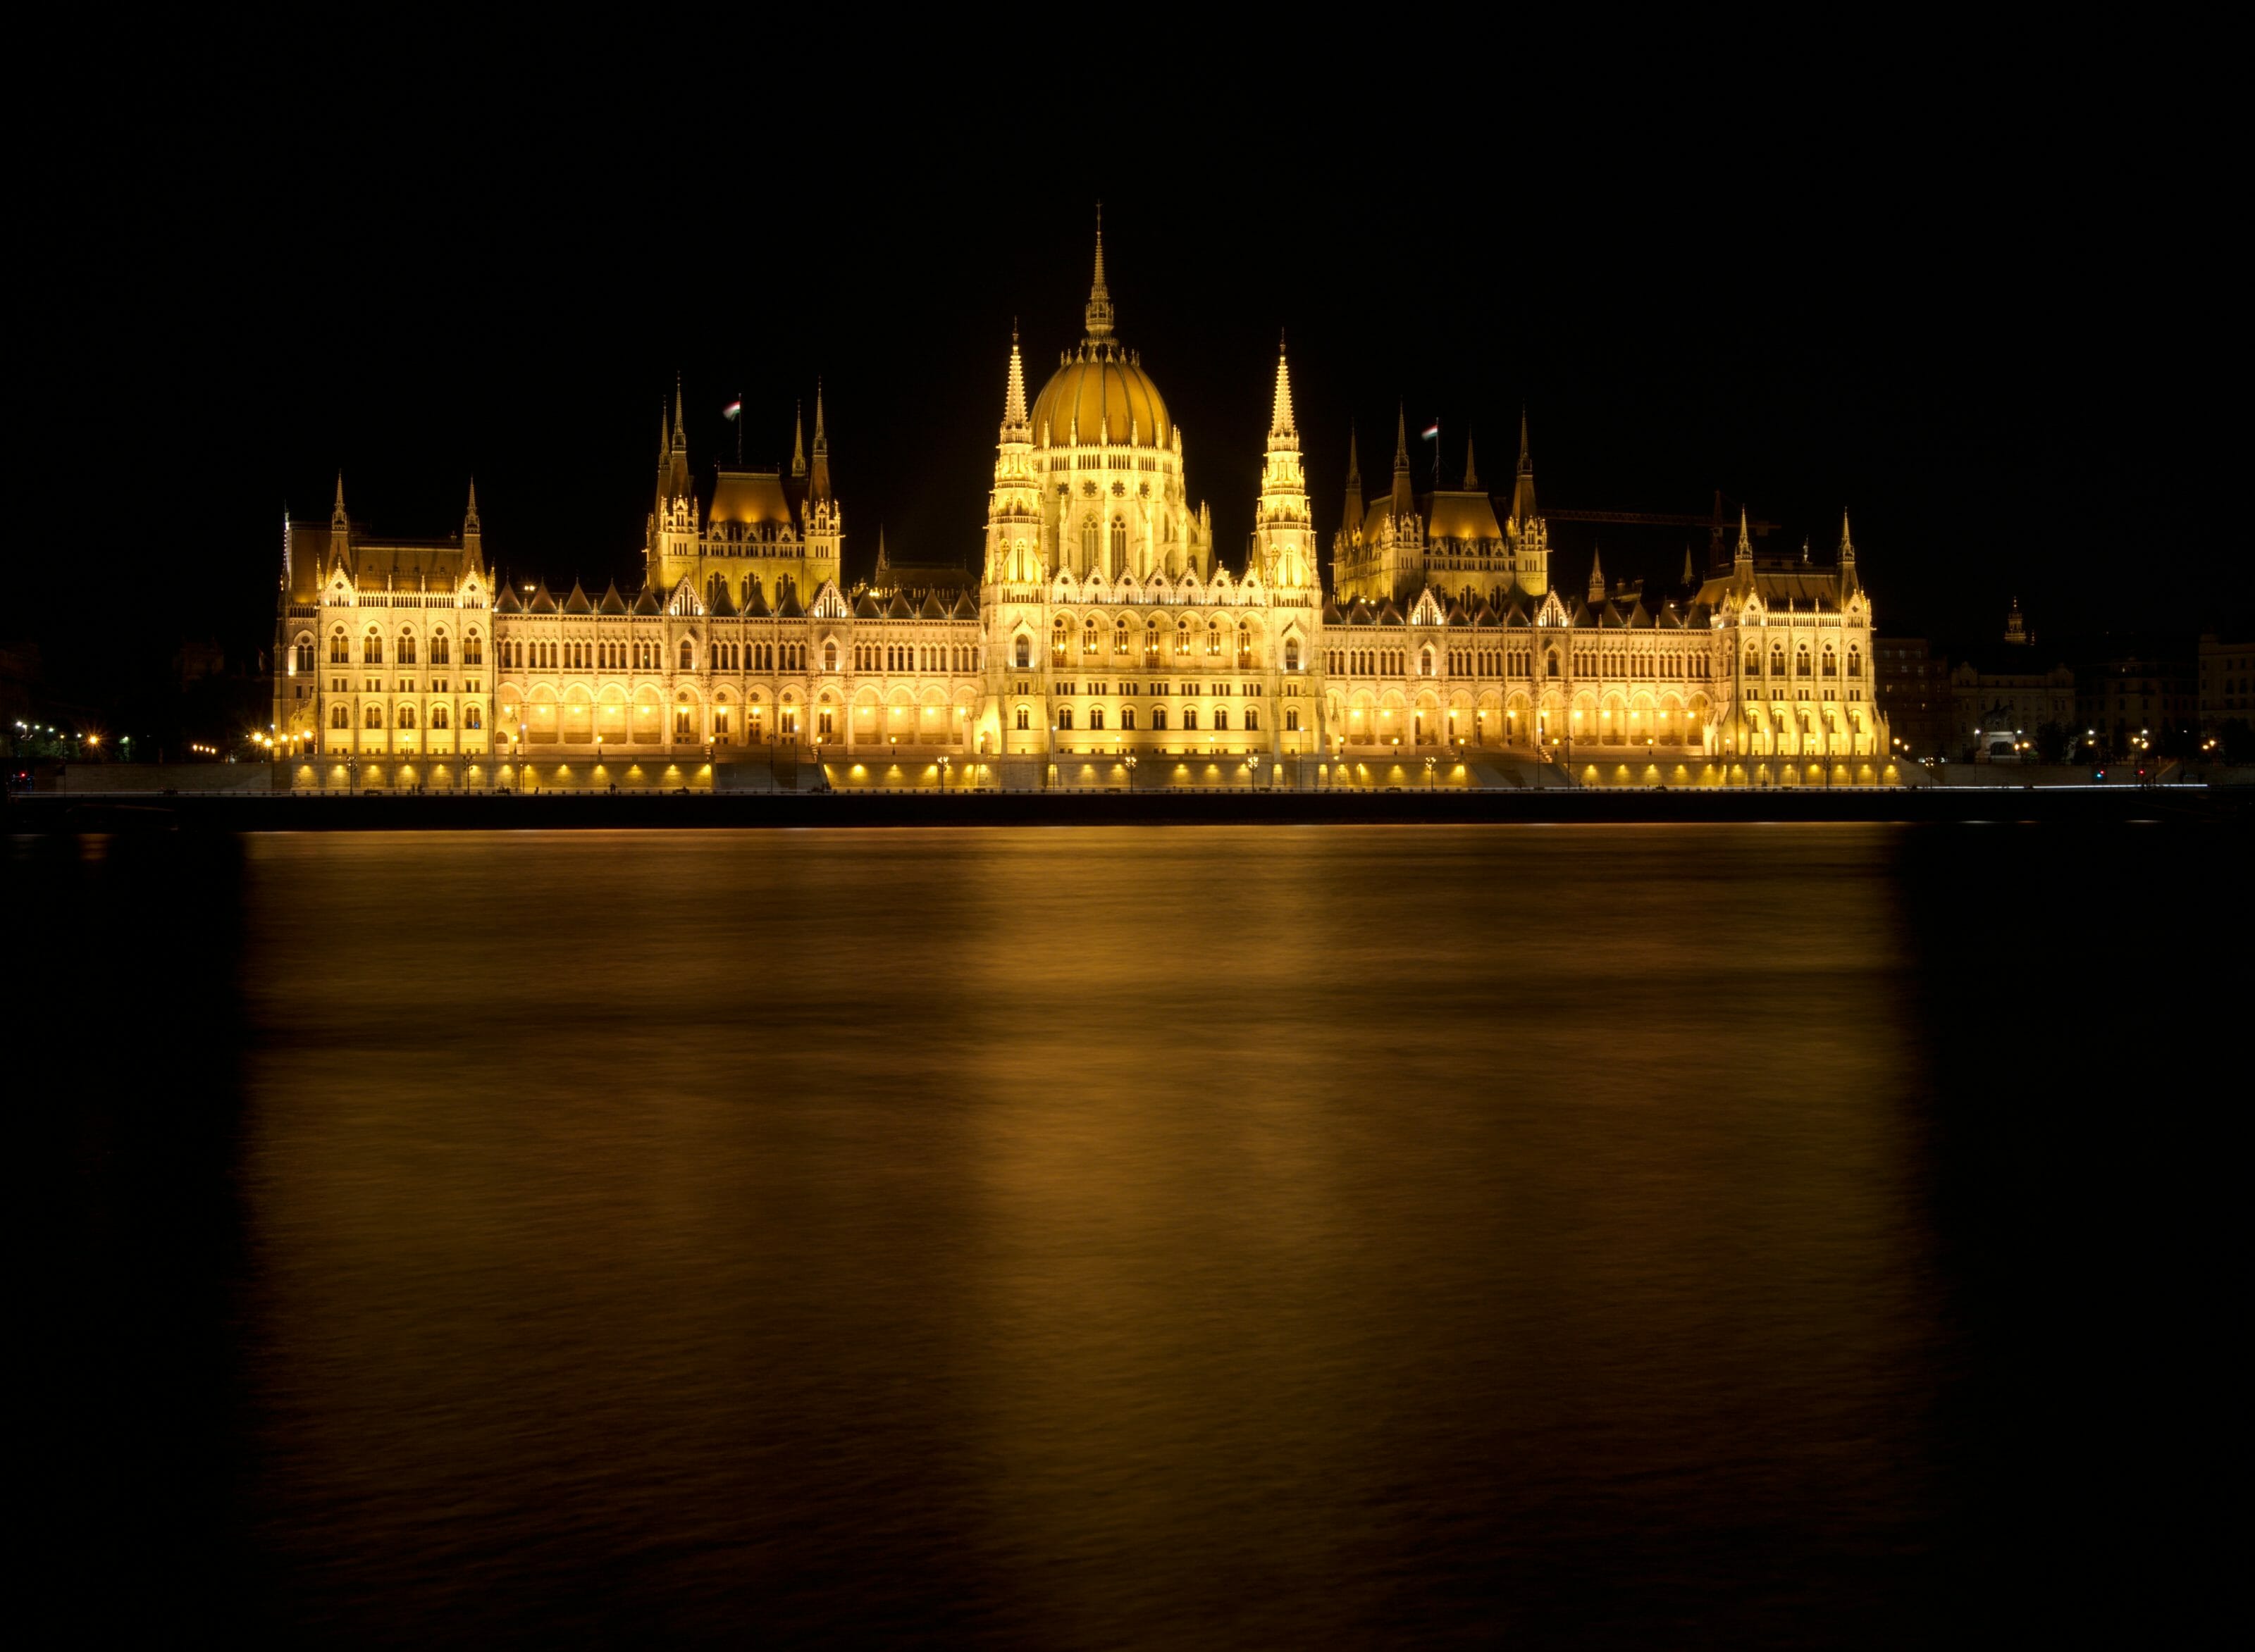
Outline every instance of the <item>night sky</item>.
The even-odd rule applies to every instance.
[[[2069,66],[2003,40],[1865,64],[1788,60],[1732,88],[1691,62],[1546,84],[1479,113],[1373,127],[1297,80],[1287,120],[1254,121],[1244,80],[1221,77],[1177,108],[1060,83],[991,100],[840,98],[818,122],[646,115],[597,124],[590,96],[470,94],[362,75],[270,101],[216,49],[182,63],[151,115],[57,154],[27,186],[34,220],[53,228],[21,404],[33,466],[34,543],[99,546],[112,593],[160,593],[96,635],[83,624],[78,556],[27,556],[5,629],[40,640],[57,682],[201,634],[252,651],[268,640],[283,508],[323,521],[340,466],[355,519],[406,537],[453,532],[474,472],[489,556],[558,586],[636,582],[660,411],[681,374],[699,479],[735,441],[718,410],[742,394],[748,461],[785,460],[793,406],[823,382],[851,575],[869,570],[882,524],[897,560],[976,559],[1013,316],[1024,334],[1031,390],[1078,334],[1099,196],[1121,337],[1142,353],[1184,431],[1192,495],[1210,500],[1223,555],[1242,565],[1279,329],[1288,332],[1318,528],[1337,528],[1350,423],[1359,431],[1366,487],[1385,487],[1399,399],[1423,488],[1434,452],[1416,432],[1437,414],[1451,486],[1473,434],[1486,484],[1507,490],[1523,405],[1546,506],[1699,513],[1718,486],[1829,559],[1844,504],[1884,629],[1986,640],[2015,593],[2047,639],[2111,628],[2182,633],[2246,616],[2237,427],[2186,389],[2244,351],[2237,309],[2223,311],[2223,213],[2202,177],[2210,139],[2195,96],[2162,119],[2107,98],[2103,48]],[[1578,590],[1598,545],[1609,574],[1672,579],[1704,533],[1556,526],[1552,577]],[[1086,97],[1085,120],[1061,138],[1058,110]]]

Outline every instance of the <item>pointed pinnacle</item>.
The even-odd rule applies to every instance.
[[[1350,434],[1350,447],[1348,463],[1348,478],[1351,485],[1359,484],[1359,480],[1356,430],[1351,423]]]
[[[1463,486],[1467,491],[1477,491],[1479,486],[1477,473],[1473,439],[1468,431],[1467,438],[1466,461]]]
[[[1409,467],[1406,442],[1406,412],[1401,403],[1397,402],[1397,449],[1394,460],[1395,471],[1407,471]]]

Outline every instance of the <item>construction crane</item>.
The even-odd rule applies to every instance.
[[[1721,491],[1716,490],[1711,514],[1561,509],[1540,509],[1538,514],[1551,520],[1619,525],[1674,527],[1707,527],[1711,534],[1711,563],[1719,564],[1723,559],[1728,529]],[[1746,525],[1753,536],[1764,536],[1782,525],[1767,521],[1749,519]]]

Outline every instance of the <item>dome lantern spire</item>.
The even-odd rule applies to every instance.
[[[1096,230],[1093,279],[1090,297],[1085,310],[1085,327],[1088,338],[1098,340],[1110,339],[1113,329],[1114,310],[1106,281],[1101,220],[1101,205],[1099,201],[1096,214]]]

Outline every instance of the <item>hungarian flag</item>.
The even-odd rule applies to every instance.
[[[1423,439],[1433,439],[1437,440],[1440,433],[1440,423],[1437,418],[1423,433]]]
[[[721,410],[723,417],[732,421],[737,419],[741,415],[742,404],[740,398],[732,402]]]

